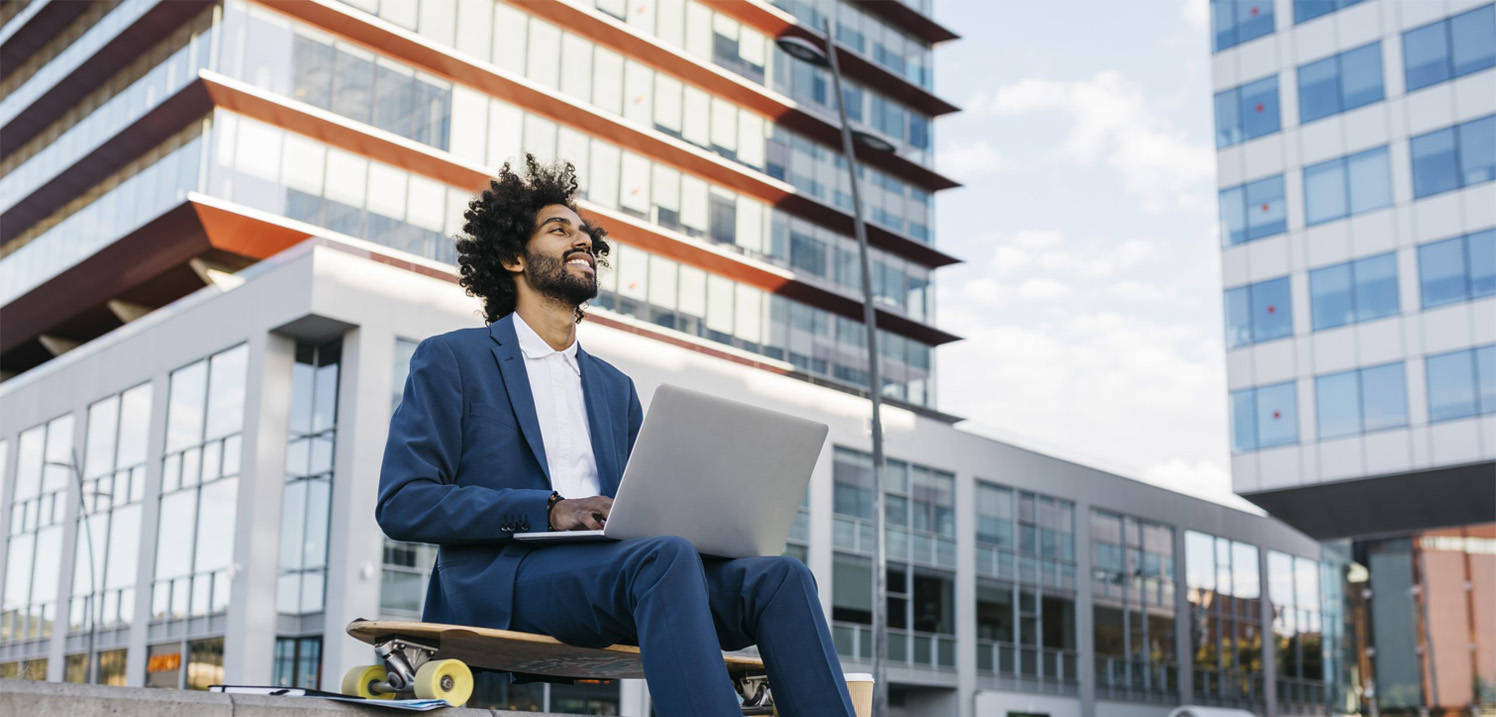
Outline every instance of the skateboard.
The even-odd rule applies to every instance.
[[[383,664],[354,667],[343,677],[342,693],[369,699],[394,699],[398,693],[414,693],[418,699],[443,699],[455,707],[465,704],[473,692],[472,668],[568,678],[613,679],[644,678],[639,647],[624,645],[595,648],[571,646],[548,636],[515,631],[421,622],[359,620],[349,623],[347,634],[374,647]],[[743,702],[744,715],[773,715],[773,702],[761,658],[723,653],[724,664]]]

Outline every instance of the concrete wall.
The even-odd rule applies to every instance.
[[[311,698],[234,695],[202,692],[6,680],[0,680],[0,714],[23,715],[30,717],[280,717],[296,715],[323,717],[341,715],[402,714],[390,709],[379,710],[361,705]],[[502,710],[442,708],[437,714],[452,717],[565,717],[561,715]]]

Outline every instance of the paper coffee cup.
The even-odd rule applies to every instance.
[[[853,706],[857,717],[871,717],[873,696],[874,678],[872,674],[866,673],[845,673],[844,678],[848,688]]]

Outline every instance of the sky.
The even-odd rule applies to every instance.
[[[936,168],[966,185],[936,195],[936,244],[966,263],[936,272],[938,324],[965,339],[936,350],[938,409],[968,419],[961,428],[1074,461],[1260,513],[1230,491],[1224,356],[1206,0],[935,0],[935,19],[964,37],[935,49],[936,93],[964,110],[936,121]]]

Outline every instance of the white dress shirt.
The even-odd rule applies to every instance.
[[[538,419],[553,489],[566,498],[584,498],[600,495],[600,486],[586,413],[575,341],[564,350],[557,351],[544,341],[516,312],[513,321],[523,356]]]

